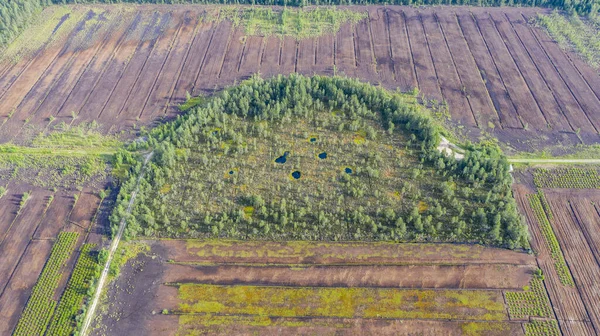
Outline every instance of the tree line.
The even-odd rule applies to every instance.
[[[11,42],[43,9],[45,7],[53,4],[52,0],[5,0],[0,2],[0,48],[5,45]]]
[[[194,234],[206,237],[331,240],[422,240],[478,242],[511,248],[527,247],[527,230],[517,210],[510,186],[512,182],[508,162],[496,145],[467,143],[464,157],[461,161],[437,151],[441,129],[432,119],[413,105],[407,104],[398,96],[379,88],[348,78],[292,75],[265,80],[255,77],[241,85],[226,90],[180,117],[151,131],[147,141],[133,143],[128,150],[154,149],[155,154],[141,183],[139,192],[130,217],[126,212],[129,195],[135,186],[135,178],[141,166],[131,152],[120,152],[115,159],[116,170],[128,169],[111,221],[116,227],[122,217],[127,216],[127,235],[187,236]],[[282,198],[266,199],[250,194],[216,201],[231,205],[231,211],[219,212],[210,210],[205,213],[194,213],[195,205],[185,193],[188,179],[194,185],[211,182],[211,189],[206,189],[207,204],[211,203],[210,197],[224,188],[226,182],[197,180],[197,174],[212,175],[210,160],[221,160],[217,154],[190,160],[199,146],[211,146],[216,149],[223,143],[241,144],[245,142],[227,121],[234,117],[252,121],[259,125],[264,121],[273,122],[308,116],[311,110],[324,111],[343,111],[350,119],[376,117],[389,132],[402,132],[408,138],[407,151],[416,156],[412,179],[428,174],[425,178],[440,180],[439,186],[423,189],[406,184],[402,191],[412,206],[396,209],[367,204],[352,211],[337,211],[335,206],[319,206],[317,200],[288,199]],[[360,198],[369,191],[368,184],[360,185],[342,175],[337,179],[344,189],[334,197]],[[367,164],[359,176],[378,179],[377,164]],[[170,182],[178,194],[176,202],[165,202],[170,192],[157,192]],[[250,217],[236,206],[240,202],[253,207],[254,214]],[[427,199],[428,209],[420,209],[419,199]],[[321,198],[328,205],[336,204],[333,199]],[[185,168],[180,172],[181,167],[196,167],[196,172]],[[217,133],[213,125],[222,125]],[[277,197],[283,193],[273,192]]]

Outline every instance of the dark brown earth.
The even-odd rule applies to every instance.
[[[461,256],[455,255],[453,260],[440,252],[436,257],[427,253],[425,259],[412,258],[411,265],[401,266],[380,264],[370,266],[352,264],[352,259],[348,257],[349,264],[339,258],[336,265],[328,264],[326,259],[314,259],[313,266],[301,267],[280,264],[276,266],[264,264],[264,259],[253,257],[244,259],[244,265],[230,265],[237,260],[234,250],[241,254],[256,244],[242,242],[218,249],[211,245],[204,247],[204,251],[210,264],[179,264],[180,258],[190,258],[189,254],[181,253],[181,248],[187,246],[184,240],[143,241],[151,247],[149,252],[129,261],[122,271],[121,276],[111,285],[94,335],[130,335],[136,332],[151,335],[174,335],[180,326],[177,315],[162,315],[163,310],[173,311],[177,309],[179,304],[177,283],[200,283],[205,284],[316,287],[370,287],[493,290],[519,290],[527,285],[535,268],[534,256],[511,251],[463,245]],[[254,326],[244,324],[206,326],[185,324],[190,331],[211,334],[251,334],[258,333],[275,334],[285,331],[294,334],[339,334],[345,335],[364,334],[376,335],[421,333],[425,335],[444,334],[463,334],[463,326],[460,321],[433,320],[379,320],[359,319],[291,319],[290,321],[310,322],[310,326],[292,327],[286,324],[276,327]],[[359,243],[358,249],[350,244],[328,244],[329,251],[335,255],[360,257],[357,251],[373,254],[389,251],[395,244],[386,245]],[[268,255],[286,254],[285,248],[275,243],[266,243],[261,249]],[[516,322],[503,325],[510,334],[522,334],[522,326]],[[234,257],[219,259],[220,264],[210,257],[211,253],[229,254]],[[418,244],[412,244],[404,253],[427,250],[430,246],[420,249]],[[497,254],[500,262],[484,256]],[[441,245],[442,250],[451,251],[449,247]],[[195,255],[200,249],[191,249]],[[201,261],[202,257],[195,256],[195,260]],[[508,263],[508,255],[514,257]],[[185,328],[179,331],[185,335]],[[470,260],[469,255],[477,256]]]
[[[0,116],[5,122],[0,128],[0,141],[22,141],[48,126],[48,117],[74,124],[96,120],[108,131],[115,133],[154,123],[178,113],[177,105],[184,101],[186,93],[206,95],[258,73],[265,77],[294,72],[305,74],[342,74],[396,90],[408,91],[417,87],[425,99],[434,105],[447,102],[453,125],[461,128],[461,132],[476,137],[480,130],[493,134],[506,145],[521,150],[539,150],[540,146],[600,142],[600,101],[595,93],[600,91],[598,73],[574,55],[563,51],[540,30],[526,22],[544,9],[530,8],[485,8],[451,7],[415,8],[391,6],[348,7],[353,10],[368,12],[368,18],[353,26],[345,24],[335,36],[325,36],[298,41],[291,38],[246,36],[243,27],[233,27],[230,21],[212,22],[201,18],[215,14],[212,6],[139,6],[111,15],[111,19],[99,22],[85,44],[70,43],[68,33],[62,43],[54,43],[15,64],[0,61],[0,73],[5,73],[0,92]],[[111,12],[110,7],[96,7]]]

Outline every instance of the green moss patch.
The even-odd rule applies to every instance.
[[[312,316],[353,318],[446,319],[489,320],[508,320],[505,309],[501,292],[491,291],[445,290],[415,290],[372,288],[321,288],[238,286],[225,286],[190,284],[184,284],[179,286],[179,298],[181,302],[176,313],[188,314],[194,313],[291,317],[308,317]]]

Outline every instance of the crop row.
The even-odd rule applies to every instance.
[[[539,189],[537,193],[544,211],[549,221],[553,219],[553,214],[551,210],[551,208],[545,196],[544,192],[540,189]]]
[[[81,252],[70,279],[64,292],[61,297],[55,313],[48,329],[48,335],[72,335],[77,325],[76,317],[79,313],[90,288],[90,284],[96,273],[98,263],[96,258],[92,253],[92,249],[96,246],[93,244],[85,244],[82,248]]]
[[[61,232],[58,237],[52,248],[51,254],[44,267],[32,291],[31,296],[18,323],[13,335],[21,335],[25,336],[34,335],[43,335],[56,307],[57,303],[53,298],[59,284],[63,269],[74,250],[78,235],[76,232]]]
[[[546,242],[551,254],[552,260],[553,258],[555,268],[562,284],[566,286],[574,286],[575,284],[565,260],[561,249],[555,234],[544,210],[542,199],[545,200],[545,196],[541,195],[532,194],[528,196],[531,208],[534,212]]]
[[[526,287],[524,291],[506,292],[505,296],[509,311],[510,317],[514,319],[522,319],[530,317],[544,317],[548,318],[552,317],[552,309],[541,279],[539,278],[535,278],[531,280],[530,285]]]
[[[556,320],[547,320],[543,321],[539,320],[534,320],[531,322],[525,324],[525,336],[559,336],[561,335],[558,324]]]
[[[543,169],[537,169],[533,171],[534,181],[535,185],[539,188],[566,188],[589,189],[595,189],[600,188],[600,175],[597,170],[593,169],[573,168],[562,168],[560,169],[555,169],[551,170]]]

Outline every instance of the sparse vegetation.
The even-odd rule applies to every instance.
[[[21,146],[8,143],[0,145],[0,177],[4,180],[12,180],[28,182],[36,186],[69,188],[95,181],[104,179],[107,175],[107,163],[121,144],[116,138],[99,133],[98,126],[94,123],[72,127],[68,127],[63,130],[39,135],[33,140],[30,146]]]
[[[21,199],[19,203],[19,211],[21,211],[22,210],[29,199],[30,197],[30,192],[24,192],[22,195]]]
[[[353,11],[346,9],[337,9],[334,7],[320,7],[304,9],[295,9],[285,8],[281,10],[269,8],[253,7],[240,7],[232,6],[230,7],[221,7],[218,12],[214,17],[208,17],[207,20],[229,20],[233,22],[235,26],[243,27],[247,35],[265,35],[290,36],[297,39],[316,37],[325,34],[335,34],[345,22],[355,23],[367,17],[366,12]]]
[[[52,6],[46,9],[44,15],[40,14],[44,7],[53,3],[49,0],[18,0],[9,2],[3,1],[0,5],[0,25],[11,26],[6,30],[0,29],[0,56],[5,60],[12,62],[16,62],[27,56],[31,55],[41,48],[51,44],[72,30],[77,23],[86,13],[85,9],[75,10],[69,6]],[[29,26],[34,21],[37,23],[30,29],[22,30]],[[12,5],[4,7],[6,4]]]
[[[300,260],[306,258],[328,260],[332,263],[342,263],[351,260],[355,262],[374,264],[383,257],[387,260],[404,260],[408,258],[429,258],[441,255],[459,260],[480,260],[486,248],[480,245],[456,244],[397,244],[393,242],[325,242],[295,241],[251,241],[216,239],[202,240],[190,239],[185,242],[187,252],[204,260],[210,260],[224,258],[232,258],[239,262],[250,262],[266,256],[274,263],[285,264],[287,260]]]
[[[12,1],[4,1],[0,3],[0,50],[9,43],[27,27],[34,18],[42,11],[44,7],[51,4],[51,0],[14,0]]]
[[[563,49],[572,50],[579,54],[587,62],[591,65],[597,68],[600,64],[600,21],[595,17],[587,18],[581,17],[575,12],[569,15],[562,14],[557,11],[553,11],[550,15],[539,14],[535,23],[544,28],[550,35],[554,39],[558,42]]]
[[[109,282],[119,276],[121,270],[126,263],[130,260],[137,257],[139,254],[144,253],[149,251],[149,246],[141,242],[129,242],[121,241],[112,261],[110,265],[109,274]],[[101,252],[99,259],[99,263],[103,266],[105,263],[106,254]]]

